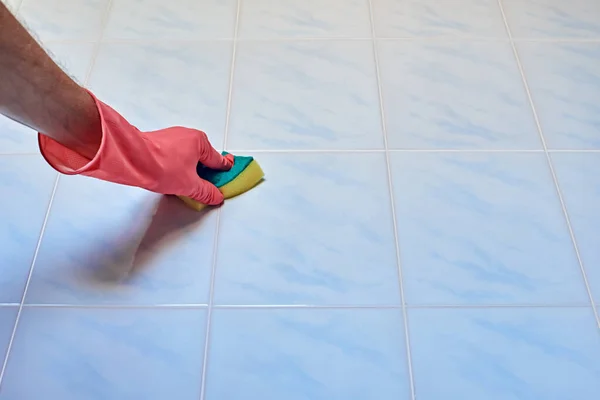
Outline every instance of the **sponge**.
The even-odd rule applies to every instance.
[[[232,167],[229,171],[219,171],[210,169],[199,163],[197,166],[197,173],[203,179],[215,185],[223,193],[225,200],[244,193],[254,187],[263,180],[264,173],[258,163],[250,156],[234,156],[234,163]],[[199,212],[207,206],[186,196],[179,196],[188,206]],[[229,153],[223,151],[222,155],[228,155]]]

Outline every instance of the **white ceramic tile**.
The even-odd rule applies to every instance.
[[[399,304],[399,294],[395,250],[384,154],[259,154],[255,155],[266,174],[266,181],[251,191],[225,204],[222,211],[217,266],[215,302],[219,304],[351,304]]]
[[[371,36],[368,4],[368,0],[329,0],[325,2],[318,0],[244,0],[242,4],[240,26],[240,37],[247,38],[323,37],[340,37],[367,38]]]
[[[595,43],[518,43],[519,54],[547,144],[550,149],[600,149],[600,69],[600,45]]]
[[[379,101],[372,46],[370,42],[360,41],[312,41],[308,42],[241,42],[238,46],[230,131],[227,145],[231,148],[256,149],[299,149],[370,149],[383,147]]]
[[[533,116],[510,44],[501,42],[469,42],[465,41],[429,42],[382,41],[379,45],[382,85],[389,143],[391,148],[516,149],[541,149],[541,144]]]
[[[394,153],[391,158],[405,296],[408,304],[428,305],[585,304],[589,302],[579,265],[545,156],[541,153]]]
[[[540,38],[600,38],[600,3],[596,0],[572,0],[568,1],[558,0],[503,0],[503,5],[513,37]]]
[[[25,22],[26,26],[43,41],[55,39],[64,40],[95,40],[100,37],[102,21],[109,0],[23,0],[20,10],[19,15]]]
[[[172,126],[184,126],[205,131],[215,147],[220,148],[223,141],[229,83],[231,58],[231,42],[199,42],[188,43],[105,44],[101,46],[92,74],[89,85],[98,97],[121,113],[130,122],[143,131],[155,130]]]
[[[443,36],[484,37],[507,38],[506,30],[500,9],[496,0],[372,0],[373,5],[376,33],[378,37],[430,37]]]
[[[237,0],[171,0],[167,2],[160,0],[113,0],[112,8],[104,38],[109,39],[195,39],[218,38],[233,38],[237,6]]]
[[[251,397],[258,399],[315,400],[408,400],[410,396],[403,333],[403,323],[400,310],[216,310],[213,314],[212,330],[205,398],[209,400],[242,400]]]
[[[99,399],[128,399],[162,400],[170,398],[181,400],[196,400],[200,398],[206,314],[205,310],[173,309],[152,310],[148,309],[83,309],[61,308],[25,308],[21,316],[1,391],[0,400],[23,400],[48,398],[66,400]]]
[[[0,156],[0,292],[0,303],[20,302],[41,230],[55,180],[55,173],[40,156],[34,155],[24,156],[12,155],[10,156]]]
[[[520,400],[571,400],[595,400],[600,390],[600,339],[592,310],[588,308],[515,308],[509,309],[450,309],[410,310],[408,317],[411,339],[416,398],[423,400],[455,399]]]
[[[189,209],[177,197],[165,197],[136,188],[119,185],[83,177],[61,177],[26,299],[27,303],[100,304],[117,304],[134,305],[207,303],[212,263],[212,254],[216,217],[215,212],[199,213]]]

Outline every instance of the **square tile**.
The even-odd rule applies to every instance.
[[[544,153],[421,153],[397,154],[392,157],[393,177],[405,293],[407,304],[475,305],[501,304],[587,304],[589,300],[561,207]]]
[[[547,144],[550,149],[600,149],[600,72],[598,68],[600,64],[600,45],[591,43],[518,43],[519,54]]]
[[[216,213],[198,213],[188,208],[177,198],[160,196],[137,188],[117,185],[84,177],[61,177],[27,294],[26,303],[63,304],[112,304],[135,305],[176,304],[207,304],[212,264]]]
[[[27,27],[38,37],[43,41],[50,40],[96,40],[100,37],[102,28],[102,21],[107,10],[108,0],[23,0],[18,15],[24,20]]]
[[[172,0],[168,2],[161,0],[113,0],[110,17],[106,29],[104,39],[153,39],[160,36],[161,40],[170,39],[186,39],[233,38],[237,7],[237,0]]]
[[[308,42],[241,42],[237,51],[231,122],[228,147],[241,149],[364,149],[383,148],[383,141],[377,84],[372,44],[365,41],[312,41]]]
[[[231,400],[247,399],[250,392],[254,398],[297,400],[305,399],[318,400],[406,400],[410,399],[403,334],[403,323],[400,310],[216,310],[213,314],[211,341],[206,382],[206,400],[226,399]]]
[[[513,37],[522,38],[600,38],[600,3],[595,0],[573,0],[566,2],[562,0],[503,0],[503,6]]]
[[[122,44],[102,44],[90,80],[90,87],[100,99],[113,107],[133,124],[144,131],[154,130],[174,126],[184,126],[202,130],[207,133],[213,145],[218,148],[222,146],[228,97],[232,46],[229,42],[169,43]]]
[[[4,361],[5,357],[13,330],[18,310],[18,306],[8,306],[4,307],[0,307],[0,367]]]
[[[600,178],[598,174],[600,167],[600,154],[594,153],[553,153],[552,159],[573,230],[589,283],[596,303],[600,305],[600,251],[597,241],[600,230],[600,211],[598,207],[600,199]]]
[[[318,0],[305,0],[300,2],[293,0],[244,0],[241,8],[239,36],[243,38],[267,38],[334,37],[371,38],[368,0],[329,0],[325,2]]]
[[[384,154],[257,154],[256,156],[266,173],[266,180],[261,186],[226,204],[222,211],[216,276],[215,299],[216,304],[315,304],[319,305],[400,304],[395,247]]]
[[[532,149],[541,148],[539,136],[513,52],[509,44],[501,42],[425,42],[383,41],[378,43],[381,66],[381,76],[389,144],[393,148],[494,149]]]
[[[25,283],[27,279],[54,185],[56,174],[39,155],[6,155],[0,157],[0,218],[0,265],[0,303],[19,303],[22,297]]]
[[[428,0],[372,0],[376,35],[380,37],[440,37],[444,36],[457,37],[483,37],[506,38],[507,36],[503,18],[497,0],[454,0],[450,1]]]
[[[523,400],[551,399],[556,400],[594,400],[600,390],[600,338],[592,311],[587,308],[511,308],[507,309],[450,309],[410,310],[408,315],[410,329],[412,362],[415,381],[416,397],[421,400],[456,399]]]
[[[64,400],[97,399],[137,399],[160,400],[169,398],[196,400],[200,398],[201,381],[205,338],[205,310],[159,309],[79,309],[57,308],[25,308],[21,317],[4,379],[0,400],[53,398]]]

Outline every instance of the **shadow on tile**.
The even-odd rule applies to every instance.
[[[90,249],[89,258],[94,258],[98,260],[106,259],[107,263],[100,261],[104,268],[92,269],[90,276],[93,280],[108,283],[130,278],[143,273],[148,266],[152,265],[161,248],[167,246],[170,237],[190,226],[201,222],[213,209],[208,208],[199,212],[190,209],[174,197],[163,197],[156,201],[156,209],[147,226],[142,225],[135,227],[135,233],[119,247],[110,249],[108,253],[103,250],[97,253],[97,249]],[[122,264],[115,269],[106,267],[108,260],[112,259],[120,252],[132,254],[131,264]]]
[[[29,287],[26,303],[61,304],[195,304],[207,302],[208,294],[216,218],[216,213],[209,211],[199,213],[188,208],[178,198],[161,196],[138,189],[79,177],[71,179],[61,179]]]

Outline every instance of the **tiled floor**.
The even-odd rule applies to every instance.
[[[0,117],[0,400],[172,399],[183,400],[593,400],[600,394],[600,333],[595,302],[600,310],[600,6],[599,0],[5,0],[74,77],[144,130],[183,124],[206,130],[216,147],[256,155],[268,179],[253,191],[203,215],[186,209],[178,200],[79,177],[59,177],[38,157],[34,133]]]

